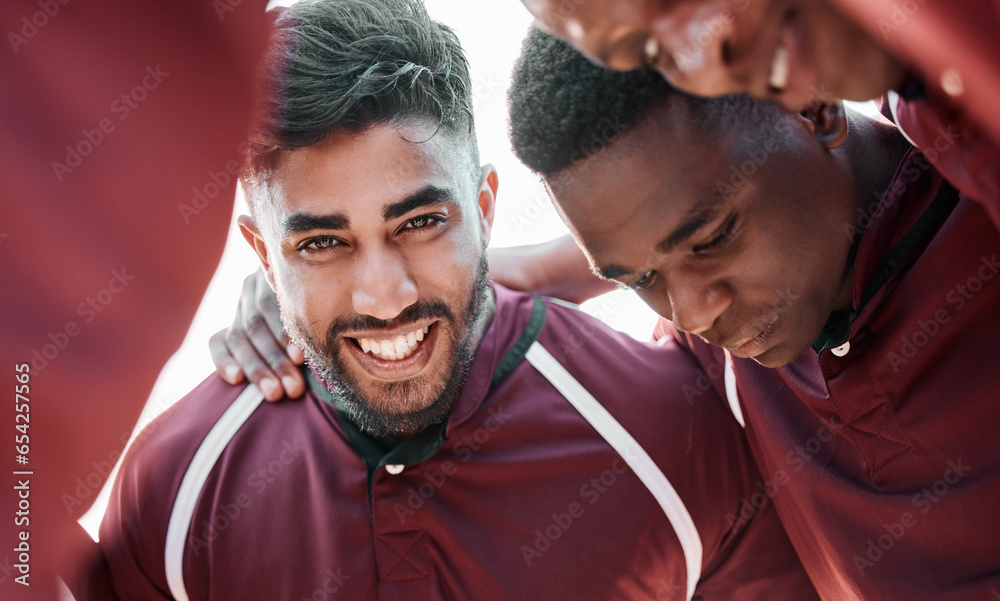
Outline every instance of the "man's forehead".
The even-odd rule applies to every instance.
[[[387,207],[428,188],[448,190],[457,198],[461,193],[462,176],[466,173],[465,165],[456,164],[456,157],[448,145],[455,142],[438,138],[432,131],[429,138],[425,128],[383,125],[355,134],[339,132],[318,144],[286,153],[272,179],[272,193],[281,217],[297,212],[323,214],[331,211],[356,212],[368,211],[381,215]]]

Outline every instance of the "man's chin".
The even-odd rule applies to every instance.
[[[778,368],[789,364],[797,360],[805,352],[811,347],[808,345],[804,346],[798,345],[793,346],[779,343],[751,358],[759,364],[768,368]]]
[[[353,378],[341,376],[335,380],[337,386],[331,393],[338,408],[363,431],[372,436],[399,435],[411,434],[447,418],[457,394],[457,388],[448,381],[450,374],[446,373],[439,378],[437,384],[429,382],[426,376],[392,382],[364,383]]]

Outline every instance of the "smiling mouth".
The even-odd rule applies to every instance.
[[[365,353],[384,361],[400,361],[409,357],[422,345],[431,326],[424,326],[413,331],[390,338],[351,338],[355,343]]]

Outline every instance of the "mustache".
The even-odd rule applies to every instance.
[[[431,319],[454,320],[454,314],[445,303],[437,300],[417,302],[407,307],[391,320],[383,320],[369,315],[353,314],[339,318],[332,323],[327,332],[327,343],[334,341],[344,331],[359,331],[397,328],[406,325]]]

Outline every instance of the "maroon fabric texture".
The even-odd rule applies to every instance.
[[[898,125],[933,161],[940,172],[961,191],[983,205],[996,226],[1000,228],[1000,119],[997,114],[997,100],[1000,96],[1000,0],[964,0],[960,2],[939,2],[924,0],[831,0],[913,72],[927,86],[927,98],[917,100],[901,100],[897,111]]]
[[[750,360],[733,359],[739,399],[752,449],[767,482],[786,482],[776,487],[775,505],[805,566],[824,600],[935,600],[982,601],[1000,597],[1000,452],[995,428],[1000,421],[996,343],[1000,336],[1000,261],[1000,236],[981,205],[964,198],[915,262],[877,294],[852,328],[849,353],[842,357],[808,350],[799,360],[779,369],[767,369]],[[922,170],[920,156],[910,153],[897,170],[898,193],[889,192],[864,235],[855,264],[854,302],[887,250],[901,237],[932,200],[943,182],[933,170]],[[724,352],[691,335],[680,334],[663,319],[657,335],[672,334],[691,350],[721,395],[725,392],[721,366],[726,359]]]
[[[488,600],[569,599],[619,600],[683,599],[686,582],[684,557],[678,538],[651,494],[586,420],[526,361],[493,390],[488,387],[499,360],[524,329],[531,312],[532,297],[496,287],[498,307],[492,326],[479,347],[467,381],[446,427],[447,441],[429,458],[394,475],[381,468],[374,475],[370,500],[365,467],[343,431],[337,413],[310,391],[303,400],[261,405],[237,433],[212,472],[199,499],[185,550],[185,575],[191,599],[463,599]],[[768,502],[755,511],[745,502],[761,490],[744,435],[724,404],[714,397],[690,404],[683,387],[695,385],[699,375],[687,353],[674,343],[658,346],[638,343],[578,311],[552,303],[540,342],[630,431],[662,469],[688,507],[704,545],[703,577],[697,588],[701,599],[796,600],[817,598]],[[169,599],[162,560],[167,523],[184,471],[209,429],[242,390],[213,376],[150,426],[126,457],[102,528],[101,539],[119,598]]]
[[[14,364],[30,364],[30,462],[25,468],[34,470],[31,493],[31,587],[14,584],[13,562],[15,496],[5,492],[0,497],[2,541],[0,599],[56,599],[53,575],[60,554],[70,557],[94,542],[74,523],[93,501],[123,447],[162,366],[180,344],[222,253],[236,189],[233,169],[248,120],[254,67],[266,36],[265,3],[192,0],[161,2],[11,0],[0,3],[5,47],[0,55],[5,90],[0,94],[0,216],[0,313],[3,317],[2,360],[12,377]],[[0,417],[3,432],[13,433],[15,402],[5,402]],[[8,468],[0,479],[4,491],[12,490],[16,480]]]

